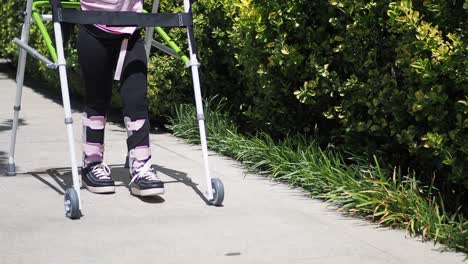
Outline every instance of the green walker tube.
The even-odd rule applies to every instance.
[[[50,54],[52,58],[53,62],[57,63],[57,56],[56,51],[54,47],[51,39],[43,22],[41,17],[37,11],[35,10],[34,10],[32,15],[43,37]]]
[[[168,34],[160,27],[155,27],[155,28],[157,32],[166,43],[171,48],[178,54],[183,62],[186,63],[190,60],[172,40]]]
[[[53,62],[57,63],[57,53],[53,45],[52,41],[48,32],[43,22],[38,10],[39,7],[50,7],[50,5],[49,1],[35,1],[32,5],[32,15],[36,24],[37,24],[39,29],[48,49],[49,53],[52,58]],[[78,2],[62,2],[62,6],[69,8],[80,8],[80,3]]]

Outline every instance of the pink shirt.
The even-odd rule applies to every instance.
[[[127,11],[142,12],[143,8],[143,0],[80,0],[81,5],[81,9],[85,11]],[[126,33],[131,34],[136,30],[136,27],[110,27],[103,25],[95,25],[99,28],[107,32],[118,34],[122,34]]]

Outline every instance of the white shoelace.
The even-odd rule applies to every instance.
[[[151,166],[151,160],[148,160],[145,164],[135,169],[136,174],[133,176],[129,184],[130,186],[136,179],[140,178],[144,178],[150,180],[156,181],[160,181],[160,179],[158,175],[156,174]]]
[[[93,167],[91,171],[99,180],[102,180],[111,179],[110,174],[110,169],[105,163],[101,163],[94,166]]]

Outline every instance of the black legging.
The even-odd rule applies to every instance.
[[[124,35],[118,35],[109,33],[101,30],[93,26],[80,26],[77,41],[77,49],[86,91],[85,104],[84,112],[89,116],[105,116],[109,106],[112,94],[112,87],[115,69]],[[140,33],[138,31],[131,36],[125,35],[129,38],[127,50],[120,78],[120,92],[123,103],[123,115],[130,118],[133,121],[141,119],[146,120],[145,125],[138,131],[133,134],[127,141],[127,146],[129,150],[139,146],[149,146],[149,128],[147,104],[147,59],[144,44],[140,37]],[[87,128],[86,134],[88,142],[104,144],[104,131],[98,131]]]

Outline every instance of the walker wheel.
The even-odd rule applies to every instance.
[[[212,178],[211,180],[213,195],[213,199],[211,200],[210,201],[212,205],[217,206],[221,206],[223,202],[224,198],[224,187],[222,181],[218,178]]]
[[[65,213],[66,216],[71,219],[79,219],[81,216],[81,212],[79,208],[79,201],[78,196],[74,188],[68,188],[65,193],[64,199]]]

